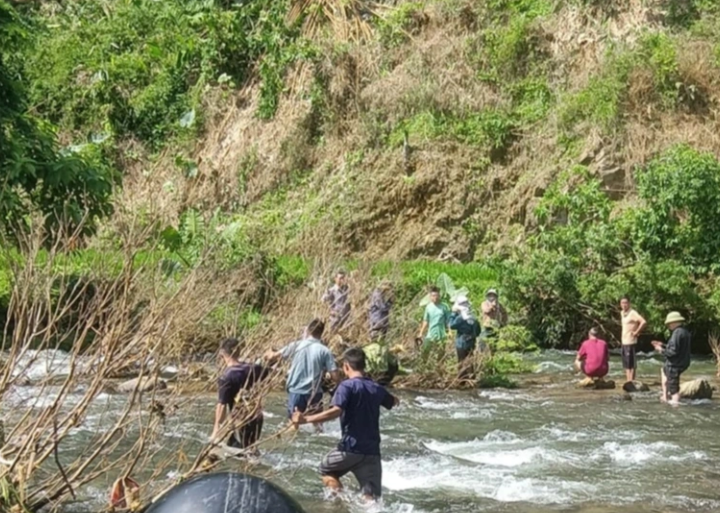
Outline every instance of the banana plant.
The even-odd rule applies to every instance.
[[[452,304],[458,297],[462,295],[467,296],[469,291],[466,287],[456,288],[450,277],[445,273],[441,273],[436,280],[435,285],[440,289],[441,299],[446,299]],[[420,300],[420,306],[425,307],[430,301],[430,294],[428,293]]]

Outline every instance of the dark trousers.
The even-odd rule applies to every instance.
[[[259,416],[245,424],[237,430],[231,433],[227,443],[228,446],[235,448],[245,449],[255,444],[261,435],[261,434],[264,421],[262,413]]]

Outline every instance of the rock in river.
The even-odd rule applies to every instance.
[[[634,380],[636,381],[629,381],[623,384],[623,390],[628,393],[639,392],[647,392],[650,390],[648,385],[640,381]]]
[[[219,472],[198,476],[176,486],[147,509],[145,513],[304,513],[302,507],[291,497],[279,487],[261,478],[233,472]]]
[[[615,382],[612,380],[605,380],[601,378],[597,379],[587,377],[577,384],[577,388],[592,389],[600,390],[607,389],[615,389]]]
[[[694,379],[696,380],[681,383],[680,388],[680,397],[687,399],[711,399],[713,394],[713,388],[707,380],[701,379]]]
[[[167,387],[167,383],[163,380],[156,377],[146,377],[142,378],[137,378],[124,382],[117,386],[117,391],[124,393],[132,393],[137,387],[139,392],[148,392],[154,390],[165,390]]]

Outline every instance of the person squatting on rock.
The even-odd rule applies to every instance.
[[[240,342],[234,338],[228,338],[221,342],[219,352],[224,368],[222,375],[218,380],[218,400],[215,411],[215,418],[212,439],[216,441],[222,425],[233,409],[240,410],[242,406],[242,393],[247,392],[269,376],[272,369],[240,360],[236,357]],[[247,419],[242,426],[232,432],[227,442],[230,447],[246,449],[255,444],[260,437],[263,425],[262,402],[257,400],[257,404],[250,405],[247,411],[242,413],[244,419]]]
[[[288,395],[288,418],[296,411],[305,412],[322,411],[323,407],[322,401],[323,397],[322,382],[327,372],[336,384],[340,382],[340,374],[337,368],[333,354],[321,340],[323,335],[325,325],[320,319],[313,319],[305,330],[303,339],[289,344],[278,351],[268,350],[265,354],[265,359],[271,363],[280,359],[287,360],[291,362],[286,383],[286,388]]]
[[[662,394],[660,399],[664,402],[668,401],[672,404],[678,404],[680,399],[680,375],[689,368],[691,361],[691,334],[683,324],[685,320],[679,312],[671,312],[666,317],[665,324],[672,333],[666,345],[659,341],[652,341],[653,347],[665,356],[665,363],[661,371]]]
[[[506,310],[499,301],[499,296],[496,289],[491,288],[486,293],[486,298],[481,305],[482,314],[480,342],[483,346],[487,344],[488,340],[496,336],[499,329],[507,324],[508,319]]]
[[[350,297],[350,290],[347,284],[347,276],[345,271],[339,270],[334,277],[335,283],[322,295],[322,301],[330,306],[330,327],[329,334],[333,335],[339,332],[347,323],[350,317],[351,310]]]
[[[636,353],[637,338],[646,325],[646,321],[637,311],[633,309],[630,300],[629,296],[624,296],[620,299],[622,335],[621,333],[622,348],[621,352],[622,356],[622,362],[626,375],[626,382],[635,381],[637,364]]]
[[[607,343],[603,340],[598,338],[598,331],[595,327],[589,330],[588,338],[580,345],[574,365],[577,372],[581,372],[589,378],[596,379],[602,379],[609,373],[609,352]]]
[[[381,461],[379,419],[381,406],[389,410],[400,403],[398,398],[390,394],[385,388],[373,381],[364,374],[366,361],[364,352],[358,348],[350,348],[343,355],[343,370],[348,378],[339,384],[332,400],[331,407],[326,411],[313,415],[306,415],[299,411],[294,412],[292,420],[296,425],[327,422],[339,417],[341,426],[341,439],[337,447],[325,456],[320,465],[320,471],[324,485],[334,491],[342,490],[341,478],[351,472],[358,481],[363,496],[369,500],[380,498],[382,491],[382,465]]]
[[[441,302],[439,287],[431,287],[429,292],[430,300],[426,307],[417,340],[421,342],[423,353],[426,353],[433,345],[444,343],[447,337],[447,331],[450,320],[450,312],[447,306]]]
[[[475,351],[477,339],[481,332],[479,322],[472,311],[470,302],[466,296],[462,295],[457,297],[453,305],[449,324],[450,328],[456,331],[455,346],[458,362],[460,366],[460,377],[465,377],[472,374],[472,369],[471,365],[463,365],[463,361]]]

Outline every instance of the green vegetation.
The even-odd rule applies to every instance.
[[[297,58],[307,58],[311,53],[310,48],[298,39],[298,30],[285,23],[287,2],[263,0],[246,4],[226,3],[203,0],[156,2],[152,0],[122,0],[111,4],[90,0],[75,0],[61,4],[50,19],[41,8],[27,13],[35,29],[32,49],[28,52],[24,71],[31,85],[31,101],[39,113],[79,139],[94,137],[134,137],[158,148],[170,137],[193,133],[203,126],[202,113],[203,94],[209,86],[236,86],[249,79],[251,71],[259,61],[259,73],[263,81],[258,115],[270,118],[276,109],[278,96],[283,90],[283,74],[286,67]]]
[[[603,324],[615,316],[618,298],[629,292],[649,318],[652,330],[660,331],[665,313],[676,308],[684,311],[700,326],[720,317],[714,284],[717,280],[718,220],[720,200],[720,163],[715,156],[698,152],[686,146],[679,146],[658,157],[636,173],[640,205],[613,216],[613,203],[600,189],[600,184],[589,176],[584,168],[573,169],[556,182],[547,192],[537,211],[540,229],[506,266],[503,282],[509,294],[523,310],[526,324],[536,339],[549,344],[567,344],[570,336],[584,332],[592,324]]]
[[[92,228],[95,218],[111,212],[110,197],[116,176],[114,169],[108,165],[102,148],[95,145],[71,148],[60,151],[52,128],[30,113],[25,85],[18,78],[21,72],[20,50],[27,40],[28,32],[12,8],[4,0],[0,2],[0,111],[0,168],[2,175],[0,183],[0,231],[6,236],[18,235],[18,231],[27,232],[30,214],[39,213],[45,217],[47,229],[58,229],[60,225],[73,231],[87,215],[87,227]]]

